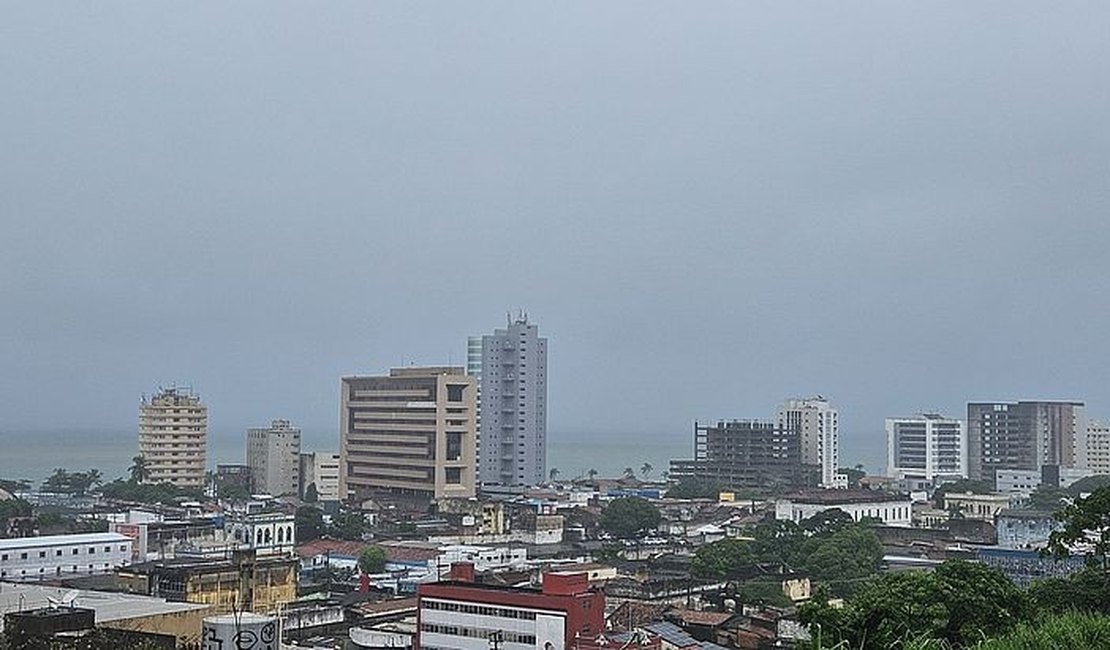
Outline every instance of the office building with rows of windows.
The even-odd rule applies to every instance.
[[[460,367],[408,367],[391,370],[388,376],[353,376],[341,380],[341,439],[339,489],[341,498],[365,499],[378,490],[426,498],[469,498],[475,495],[476,473],[475,380]]]
[[[139,452],[143,460],[146,475],[144,481],[155,484],[167,482],[179,487],[190,488],[203,488],[205,484],[207,441],[207,408],[196,394],[187,388],[172,387],[161,390],[149,399],[144,396],[140,407],[139,426]]]

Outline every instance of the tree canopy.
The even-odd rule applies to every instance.
[[[1088,558],[1089,562],[1105,569],[1109,568],[1108,559],[1110,552],[1110,486],[1094,490],[1088,497],[1079,499],[1057,512],[1056,519],[1062,523],[1062,528],[1052,533],[1044,553],[1063,558],[1070,556],[1074,547],[1081,545],[1089,548]]]
[[[629,538],[634,537],[646,530],[654,529],[661,522],[661,515],[658,509],[647,500],[637,497],[625,497],[612,500],[602,513],[600,524],[603,529],[618,538]]]
[[[1006,632],[1029,617],[1031,611],[1027,595],[996,569],[967,561],[948,561],[938,566],[934,572],[911,572],[884,574],[871,580],[841,608],[830,607],[823,595],[800,607],[800,619],[814,632],[821,630],[823,648],[838,643],[863,650],[900,647],[906,639],[926,637],[960,647]]]
[[[385,567],[387,559],[385,552],[380,546],[367,546],[361,552],[358,561],[359,568],[366,574],[373,574],[382,572]]]

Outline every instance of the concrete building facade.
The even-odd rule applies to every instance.
[[[4,539],[0,539],[0,580],[13,581],[35,581],[67,576],[108,573],[131,562],[133,539],[118,533],[93,533]]]
[[[172,387],[163,389],[150,398],[144,396],[140,405],[139,426],[139,453],[143,459],[146,476],[144,482],[155,484],[166,482],[185,488],[204,488],[207,457],[207,408],[196,394],[186,387]]]
[[[811,398],[798,398],[788,399],[780,408],[778,414],[778,423],[781,428],[797,430],[800,440],[802,463],[820,468],[820,486],[828,488],[847,488],[847,477],[839,474],[839,457],[838,412],[827,399],[819,395]]]
[[[308,493],[310,486],[314,487],[317,501],[338,501],[340,497],[339,489],[340,475],[340,454],[333,452],[311,452],[300,454],[300,496],[303,500]]]
[[[590,642],[605,631],[605,593],[591,587],[586,573],[545,573],[541,590],[474,584],[474,567],[468,564],[469,571],[457,565],[452,571],[452,581],[419,585],[418,590],[418,629],[416,646],[423,648],[455,648],[467,650],[486,650],[492,647],[514,650],[529,648],[552,650],[571,649]]]
[[[1084,403],[1067,401],[1021,401],[1017,402],[974,402],[968,404],[967,430],[968,436],[969,479],[996,481],[995,470],[1020,470],[1039,471],[1043,466],[1052,465],[1063,467],[1086,468],[1088,464],[1088,423]]]
[[[476,381],[460,367],[411,367],[391,370],[388,376],[344,377],[341,382],[341,440],[339,489],[341,498],[365,498],[375,491],[380,490],[431,498],[471,497],[475,495],[476,473]]]
[[[675,480],[692,479],[716,484],[725,489],[756,487],[804,487],[806,473],[802,461],[799,434],[794,426],[782,426],[778,423],[753,420],[731,420],[708,424],[694,423],[694,460],[671,460],[670,474]]]
[[[511,319],[505,329],[496,329],[492,335],[482,336],[479,344],[475,336],[468,339],[468,369],[479,381],[479,479],[482,484],[515,486],[541,484],[547,480],[546,446],[547,428],[547,339],[539,336],[537,325],[528,322],[526,315],[522,314],[516,319]]]
[[[938,479],[967,478],[968,464],[966,427],[963,421],[949,418],[936,414],[921,414],[911,417],[886,419],[887,445],[888,454],[887,475],[899,479],[916,479],[932,482]]]
[[[1088,422],[1087,445],[1087,456],[1088,468],[1095,474],[1103,475],[1110,474],[1110,423],[1094,420]]]
[[[286,420],[272,420],[270,428],[248,428],[246,454],[247,464],[250,469],[251,486],[254,493],[269,494],[277,496],[298,494],[300,483],[300,459],[301,431]]]
[[[775,502],[775,516],[777,520],[791,521],[798,523],[826,511],[836,509],[850,516],[856,521],[866,518],[880,519],[884,525],[907,527],[912,526],[912,500],[907,496],[896,495],[864,490],[839,490],[834,492],[820,491],[787,496]]]

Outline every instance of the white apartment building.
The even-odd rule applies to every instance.
[[[164,389],[148,399],[145,395],[141,402],[139,420],[139,453],[143,459],[146,476],[143,482],[155,484],[167,482],[179,487],[190,488],[203,488],[205,484],[207,441],[207,408],[190,388],[173,387]]]
[[[1087,447],[1086,459],[1090,470],[1095,474],[1102,475],[1110,474],[1110,423],[1092,420],[1088,422],[1086,443]]]
[[[247,447],[246,454],[247,464],[250,469],[252,492],[275,495],[298,494],[300,483],[300,451],[301,433],[300,429],[292,426],[289,420],[273,420],[269,428],[252,428],[247,431]]]
[[[505,329],[496,329],[493,334],[468,339],[467,370],[479,382],[478,415],[478,477],[481,484],[514,486],[543,484],[548,479],[546,457],[547,338],[539,337],[537,326],[528,322],[527,316],[522,313],[515,319],[510,319]]]
[[[924,413],[917,416],[886,419],[887,447],[887,475],[899,479],[914,479],[932,483],[938,478],[945,479],[966,478],[968,473],[967,437],[965,424],[962,420],[949,418],[933,413]]]
[[[336,452],[311,452],[300,454],[300,468],[301,484],[300,497],[304,500],[310,486],[314,486],[317,501],[340,501],[339,487],[340,475],[340,454]]]
[[[25,581],[51,579],[60,576],[85,575],[108,573],[119,567],[129,564],[132,557],[132,538],[118,533],[94,533],[5,539],[0,539],[0,580],[15,581]]]
[[[842,491],[795,495],[777,500],[775,504],[775,519],[798,523],[828,510],[837,509],[849,515],[856,521],[866,518],[880,519],[884,525],[909,527],[912,523],[912,502],[909,496],[892,495],[879,492],[846,490]]]
[[[839,465],[838,412],[827,399],[819,395],[811,398],[790,398],[783,404],[778,413],[778,425],[783,428],[796,428],[800,437],[802,464],[820,467],[820,486],[827,488],[847,488],[847,477],[838,473]]]

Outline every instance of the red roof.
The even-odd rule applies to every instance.
[[[363,542],[317,539],[296,547],[297,554],[303,558],[309,558],[327,554],[339,557],[348,557],[357,558],[363,549],[369,545]]]

